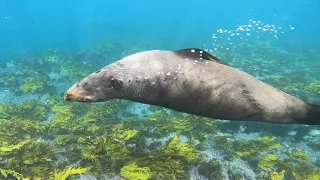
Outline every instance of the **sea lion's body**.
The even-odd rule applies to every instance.
[[[77,101],[107,101],[111,99],[125,99],[137,102],[165,107],[179,111],[206,117],[229,120],[258,121],[273,123],[288,123],[311,124],[317,124],[320,122],[314,119],[319,118],[319,107],[315,105],[311,105],[302,101],[295,97],[274,88],[268,85],[248,74],[225,64],[215,57],[199,49],[183,49],[185,50],[173,51],[152,50],[134,54],[107,66],[100,71],[92,74],[73,86],[67,93],[66,100]]]

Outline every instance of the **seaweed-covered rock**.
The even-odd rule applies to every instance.
[[[210,180],[224,180],[225,178],[222,172],[223,171],[222,168],[223,168],[220,163],[219,161],[213,160],[209,162],[206,162],[202,163],[199,167],[199,172],[209,179]]]
[[[266,171],[270,169],[271,168],[275,167],[276,163],[277,165],[278,160],[277,156],[273,154],[266,154],[268,155],[264,155],[260,160],[258,164],[258,166],[262,169]]]

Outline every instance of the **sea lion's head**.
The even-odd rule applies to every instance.
[[[109,73],[108,74],[108,69],[104,69],[103,71],[98,71],[89,75],[76,83],[70,88],[67,90],[65,94],[64,99],[68,101],[81,102],[104,102],[114,98],[117,93],[117,90],[121,85],[118,80]]]

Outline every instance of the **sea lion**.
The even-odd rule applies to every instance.
[[[68,101],[87,102],[101,102],[108,101],[112,99],[123,99],[146,104],[164,107],[174,110],[191,114],[206,117],[224,120],[247,121],[256,121],[279,124],[295,124],[320,125],[320,106],[307,103],[293,96],[271,86],[238,69],[234,68],[207,52],[196,48],[190,48],[175,51],[159,50],[151,50],[137,53],[126,57],[118,61],[108,65],[100,70],[93,73],[76,83],[66,92],[64,99]]]

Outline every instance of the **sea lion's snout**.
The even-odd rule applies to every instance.
[[[66,91],[64,95],[64,100],[68,101],[77,102],[99,102],[106,101],[106,99],[104,99],[105,95],[103,95],[109,92],[104,87],[104,81],[102,78],[102,74],[100,75],[96,73],[93,74],[75,83],[67,90]]]
[[[66,92],[64,98],[64,100],[69,101],[71,101],[72,94],[70,92]]]
[[[90,96],[83,96],[75,95],[75,94],[68,91],[65,94],[64,98],[66,101],[70,101],[83,102],[92,102],[93,100],[94,99]]]

